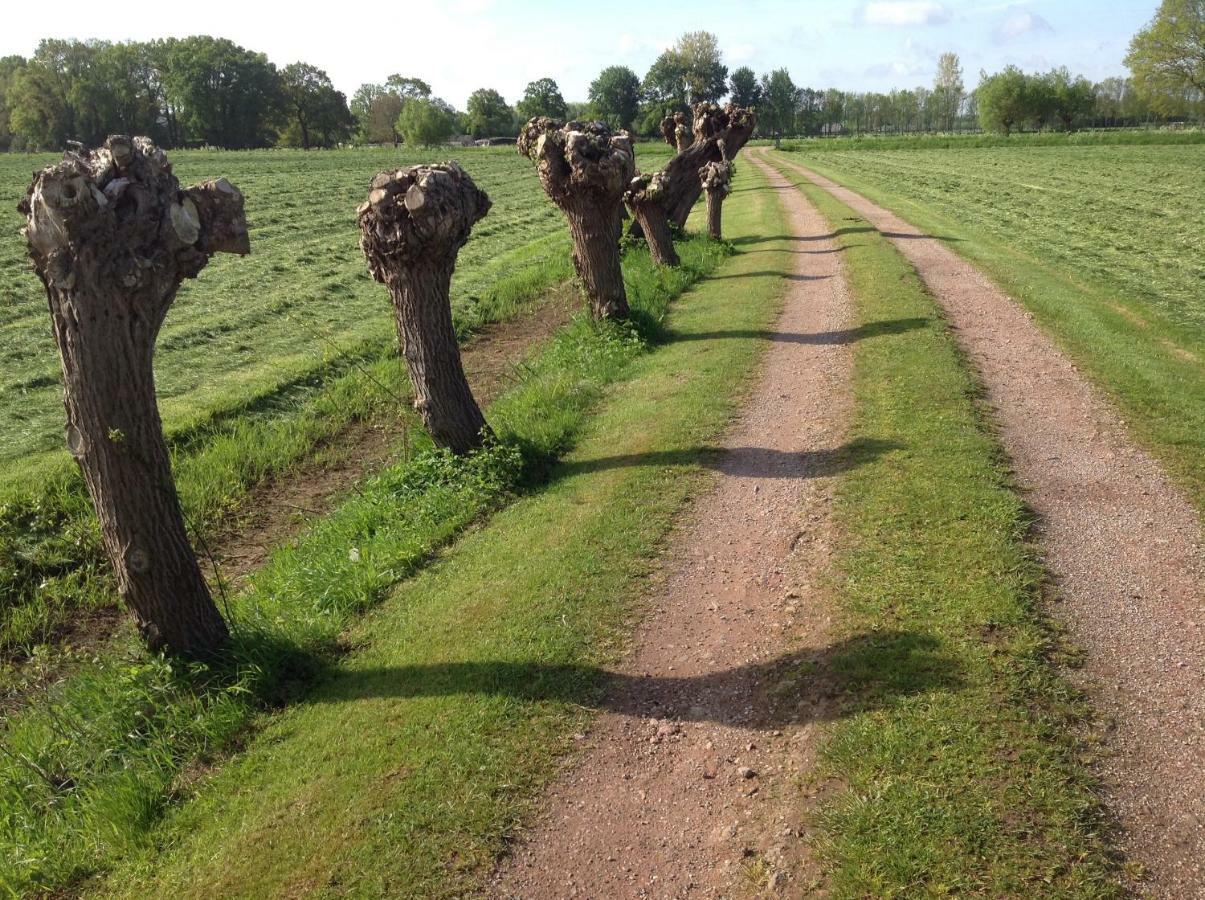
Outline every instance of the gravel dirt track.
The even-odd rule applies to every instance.
[[[1073,673],[1107,723],[1106,756],[1099,768],[1109,804],[1121,824],[1123,849],[1147,871],[1142,893],[1167,898],[1205,897],[1205,585],[1201,525],[1191,505],[1150,456],[1126,436],[1125,423],[1021,307],[952,250],[867,199],[777,154],[773,163],[807,179],[853,209],[890,240],[912,264],[946,312],[962,348],[979,373],[1023,494],[1036,514],[1038,538],[1052,583],[1053,610],[1087,654],[1084,667]]]

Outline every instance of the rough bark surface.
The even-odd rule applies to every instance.
[[[400,346],[415,392],[414,405],[436,445],[461,455],[481,446],[488,427],[466,380],[452,320],[449,289],[459,249],[466,243],[474,224],[486,215],[492,203],[456,162],[380,173],[372,180],[368,200],[358,210],[362,249],[373,277],[388,287],[393,303]]]
[[[19,210],[27,215],[26,236],[30,258],[45,287],[64,376],[67,446],[79,464],[100,523],[104,547],[116,574],[120,596],[134,611],[140,632],[150,647],[196,657],[210,653],[227,639],[227,627],[214,604],[191,547],[176,494],[155,395],[152,360],[157,334],[184,278],[196,277],[214,252],[248,253],[249,247],[242,195],[223,178],[182,190],[164,153],[145,137],[112,136],[101,149],[69,153],[62,162],[38,172]]]
[[[684,150],[691,144],[691,129],[687,126],[685,114],[678,112],[663,118],[660,127],[661,133],[665,142],[679,152]]]
[[[694,108],[694,141],[670,160],[663,172],[669,179],[663,202],[669,222],[678,228],[684,227],[691,210],[704,190],[697,174],[700,168],[711,162],[733,161],[755,130],[756,118],[753,110],[731,104],[724,107],[709,103],[699,103]],[[630,227],[630,233],[637,238],[644,235],[638,218]]]
[[[629,311],[620,263],[619,240],[621,234],[624,192],[635,173],[634,156],[629,135],[622,131],[613,133],[601,122],[571,122],[564,124],[547,117],[535,117],[523,127],[517,141],[518,152],[535,161],[544,190],[566,215],[574,244],[573,261],[588,298],[592,315],[597,318],[623,318]]]
[[[699,178],[706,195],[709,236],[715,240],[722,240],[722,209],[723,201],[731,191],[731,182],[735,172],[735,165],[730,160],[709,163],[699,169]]]
[[[625,200],[641,227],[649,247],[654,263],[661,266],[679,266],[680,260],[673,245],[673,235],[665,212],[664,199],[668,179],[662,172],[650,175],[640,175],[632,180],[625,194]]]

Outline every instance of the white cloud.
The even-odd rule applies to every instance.
[[[860,20],[869,25],[901,27],[906,26],[937,25],[947,22],[951,19],[950,10],[943,4],[934,0],[875,0],[863,6],[860,11]]]
[[[1003,20],[998,24],[993,33],[993,38],[998,45],[1018,39],[1027,35],[1043,33],[1053,33],[1054,29],[1046,19],[1039,15],[1013,5],[1008,10]]]

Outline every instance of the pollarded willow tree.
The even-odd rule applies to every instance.
[[[521,130],[517,143],[518,152],[535,161],[541,182],[547,194],[565,213],[574,243],[573,261],[588,298],[592,315],[596,318],[623,318],[629,313],[620,259],[619,240],[621,234],[624,193],[635,173],[633,151],[630,138],[625,131],[614,133],[602,122],[571,122],[564,124],[546,117],[537,117],[529,121]]]
[[[490,209],[491,201],[456,162],[379,173],[372,181],[367,201],[358,210],[362,249],[373,277],[388,287],[393,304],[399,341],[415,393],[414,404],[435,444],[462,455],[480,446],[489,429],[465,378],[452,318],[449,289],[459,250],[467,242],[472,228]]]
[[[747,142],[754,130],[756,118],[752,110],[730,104],[724,108],[712,103],[701,103],[694,107],[693,140],[688,147],[671,158],[661,173],[667,178],[662,201],[668,221],[672,227],[682,228],[703,190],[698,171],[709,162],[731,161]],[[638,219],[632,225],[630,231],[635,236],[643,236],[643,229]]]
[[[663,118],[660,127],[662,136],[666,143],[678,152],[685,150],[691,144],[691,130],[687,125],[685,116],[681,111]]]
[[[722,209],[723,201],[731,191],[731,183],[735,170],[735,164],[727,159],[716,162],[710,162],[699,169],[699,176],[706,198],[709,236],[715,240],[722,240]]]
[[[677,266],[681,264],[673,243],[673,234],[669,224],[664,203],[669,178],[663,173],[659,172],[654,174],[642,174],[633,178],[624,196],[648,244],[651,256],[655,264],[663,266]]]
[[[80,467],[99,520],[104,548],[115,572],[120,595],[133,610],[140,631],[149,646],[197,658],[211,653],[227,639],[227,628],[214,603],[191,546],[176,493],[155,394],[152,358],[158,333],[184,279],[196,277],[216,252],[249,253],[243,196],[223,178],[182,190],[164,153],[145,137],[111,136],[101,149],[68,153],[64,160],[37,173],[20,210],[26,214],[28,253],[46,290],[64,377],[67,445]]]

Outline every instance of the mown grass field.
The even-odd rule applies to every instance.
[[[375,150],[347,151],[177,152],[170,157],[183,184],[223,174],[245,192],[253,255],[246,258],[216,257],[197,280],[185,284],[169,315],[157,347],[156,378],[166,427],[172,431],[275,390],[329,363],[332,357],[388,336],[393,325],[387,297],[368,275],[356,240],[355,209],[365,196],[367,182],[381,169],[429,161],[431,152]],[[0,327],[0,480],[15,461],[61,451],[62,413],[57,356],[49,330],[43,289],[30,270],[18,230],[24,223],[14,209],[36,166],[54,159],[4,154],[0,159]],[[540,253],[561,253],[567,245],[560,214],[545,198],[528,162],[508,147],[454,151],[495,204],[462,252],[453,289],[458,323],[466,329],[490,314],[475,308],[490,284],[517,266],[532,264]]]
[[[187,152],[172,155],[182,182],[225,174],[246,192],[253,254],[245,259],[218,258],[194,281],[186,284],[168,317],[157,351],[156,375],[182,503],[198,543],[240,506],[250,488],[299,464],[354,422],[372,422],[396,429],[408,388],[397,361],[391,309],[385,290],[369,279],[359,249],[353,212],[376,171],[431,158],[431,153],[360,150],[331,152],[274,151],[249,153]],[[113,604],[113,595],[92,515],[77,470],[62,447],[62,412],[57,361],[41,287],[25,262],[15,205],[40,157],[0,156],[0,195],[10,227],[0,232],[0,360],[0,663],[54,638],[79,611]],[[455,323],[464,338],[483,323],[505,319],[572,275],[568,239],[560,213],[546,200],[530,163],[508,148],[456,150],[456,154],[493,199],[494,207],[462,251],[452,290]],[[641,144],[641,160],[664,158],[669,148]],[[0,695],[8,687],[0,664]]]
[[[1029,309],[1062,346],[1120,405],[1135,434],[1157,454],[1205,514],[1205,178],[1205,144],[1170,145],[1026,144],[964,149],[842,149],[833,142],[823,152],[801,145],[790,157],[861,193],[948,242],[952,249],[974,262]]]
[[[682,498],[698,484],[698,466],[661,464],[592,470],[556,466],[562,453],[585,459],[670,445],[703,460],[757,355],[757,344],[711,338],[705,356],[697,342],[672,342],[678,330],[713,333],[721,322],[762,328],[777,306],[783,283],[760,255],[738,261],[750,277],[741,307],[733,309],[726,281],[690,296],[664,325],[669,302],[728,256],[725,246],[697,237],[682,243],[683,268],[657,270],[644,250],[630,250],[623,263],[635,322],[597,326],[580,316],[518,371],[517,385],[488,410],[499,445],[464,462],[426,451],[381,473],[290,547],[282,547],[232,606],[236,625],[231,661],[217,670],[185,669],[125,647],[87,665],[8,725],[0,771],[0,885],[19,892],[76,887],[91,874],[127,861],[131,866],[104,887],[110,892],[157,896],[156,877],[202,894],[217,880],[224,895],[257,896],[340,883],[363,895],[432,893],[470,881],[493,857],[602,678],[594,664],[615,652],[614,638]],[[759,191],[733,202],[732,228],[775,233],[781,228],[769,196]],[[394,811],[383,815],[376,779],[406,770],[424,774],[395,781]],[[213,805],[257,818],[227,832]],[[412,667],[421,696],[409,699],[391,683]],[[495,518],[435,559],[436,551],[492,512]],[[306,826],[277,812],[299,800],[309,809]],[[190,843],[199,821],[223,831],[221,849],[211,836]],[[227,860],[216,868],[190,856],[196,846]],[[252,807],[236,806],[225,792],[232,782]],[[376,613],[357,624],[357,615],[385,600]],[[299,761],[278,767],[279,752]],[[311,783],[317,765],[330,772]],[[479,667],[486,689],[474,688]]]

